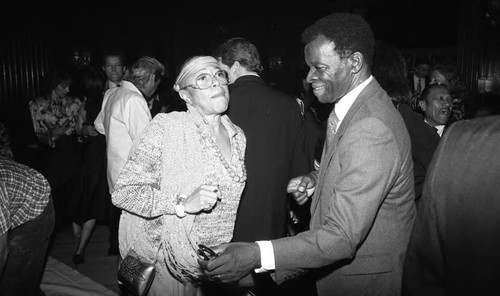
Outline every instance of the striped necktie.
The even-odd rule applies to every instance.
[[[339,120],[334,110],[333,109],[328,118],[327,125],[327,133],[326,137],[327,145],[327,149],[333,143],[333,139],[337,131],[337,126],[339,122]]]

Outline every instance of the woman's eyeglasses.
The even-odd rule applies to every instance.
[[[213,85],[214,81],[214,77],[220,84],[221,85],[227,85],[229,82],[227,72],[221,70],[216,72],[214,75],[206,73],[200,75],[196,78],[195,83],[194,85],[189,85],[183,88],[190,87],[202,90],[210,88]]]

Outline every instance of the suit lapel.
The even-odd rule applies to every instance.
[[[365,87],[355,100],[353,104],[349,109],[345,117],[341,122],[340,126],[338,126],[337,131],[332,141],[332,145],[330,145],[328,151],[326,150],[325,145],[323,150],[316,188],[322,191],[326,171],[328,167],[329,167],[335,153],[338,142],[342,137],[354,116],[361,106],[363,106],[374,94],[380,90],[380,86],[374,77],[373,77],[371,82]],[[319,203],[319,198],[314,198],[311,206],[312,210],[311,212],[313,215]]]

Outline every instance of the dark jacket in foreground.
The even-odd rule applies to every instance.
[[[441,140],[430,165],[409,246],[405,265],[403,286],[405,295],[499,295],[500,289],[500,116],[487,117],[457,122],[451,125]]]

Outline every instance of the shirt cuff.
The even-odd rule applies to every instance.
[[[256,241],[256,242],[259,246],[260,250],[261,262],[261,267],[254,270],[257,273],[261,273],[274,270],[275,268],[275,263],[274,252],[273,247],[271,241]]]

